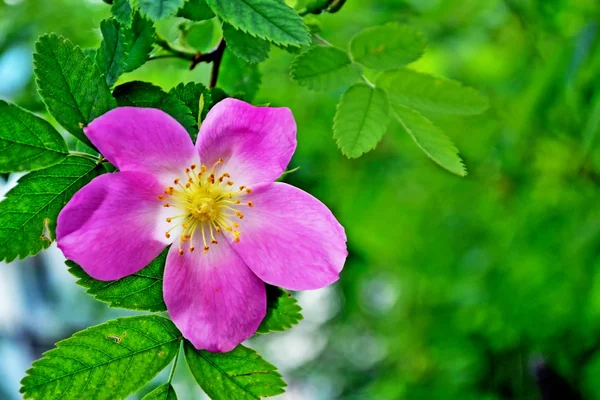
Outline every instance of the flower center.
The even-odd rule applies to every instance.
[[[233,235],[235,241],[239,243],[241,233],[238,229],[242,225],[237,221],[243,219],[244,215],[239,209],[245,206],[253,208],[253,203],[249,201],[242,202],[243,197],[252,193],[251,189],[245,186],[234,188],[234,184],[229,173],[223,172],[217,177],[216,171],[219,165],[223,163],[223,159],[219,159],[210,170],[204,165],[199,166],[192,165],[184,170],[186,179],[176,178],[173,182],[174,186],[167,187],[163,195],[158,196],[159,200],[165,200],[164,207],[177,209],[180,213],[166,218],[166,222],[175,224],[165,234],[169,239],[176,230],[180,232],[179,251],[180,255],[184,254],[184,246],[189,243],[188,248],[190,252],[194,251],[194,235],[201,235],[205,255],[209,250],[211,245],[217,245],[219,235],[223,234],[223,230],[228,231]]]

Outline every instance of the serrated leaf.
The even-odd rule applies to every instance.
[[[417,30],[405,25],[390,24],[386,25],[367,29],[361,32],[353,38],[350,44],[350,48],[353,60],[369,68],[380,70],[387,70],[400,67],[419,59],[423,54],[425,49],[426,43],[424,36]]]
[[[0,172],[10,172],[35,170],[56,164],[64,159],[68,154],[68,148],[62,136],[53,128],[51,124],[24,109],[0,100]]]
[[[371,87],[363,83],[359,83],[354,85],[345,92],[338,106],[334,121],[334,137],[343,154],[350,158],[355,158],[375,148],[387,129],[390,119],[389,103],[386,94],[383,90]]]
[[[159,386],[155,389],[143,397],[142,400],[177,400],[176,392],[170,383],[166,383]]]
[[[136,11],[130,28],[111,18],[101,22],[101,28],[103,40],[99,49],[96,55],[96,60],[99,67],[106,77],[107,86],[112,86],[124,72],[130,72],[138,68],[146,62],[153,47],[155,31],[152,22],[144,18]]]
[[[111,9],[111,13],[116,20],[121,24],[127,27],[131,26],[132,20],[132,8],[128,0],[114,0]]]
[[[149,20],[145,18],[140,14],[136,12],[134,15],[131,28],[126,31],[128,38],[129,47],[128,51],[128,55],[125,61],[125,72],[130,72],[142,66],[147,61],[152,50],[155,39],[155,29],[153,23]]]
[[[223,25],[223,35],[228,47],[234,55],[251,64],[260,63],[268,58],[270,49],[270,44],[268,41],[255,37],[236,29],[229,24],[225,23]]]
[[[185,0],[138,0],[138,4],[139,8],[143,14],[156,21],[160,20],[168,16],[176,14],[177,10],[183,6]]]
[[[148,265],[136,273],[116,281],[103,281],[97,280],[91,277],[78,265],[68,259],[66,263],[69,268],[69,272],[78,279],[77,284],[85,288],[88,293],[98,300],[108,303],[111,307],[158,312],[167,310],[164,302],[162,289],[164,268],[168,251],[166,248],[161,254]]]
[[[117,86],[114,91],[113,94],[116,99],[119,106],[129,106],[155,108],[161,109],[179,122],[188,132],[194,140],[198,132],[197,123],[193,116],[191,111],[183,102],[173,95],[165,92],[159,87],[146,82],[134,81]]]
[[[377,81],[377,86],[387,91],[391,104],[405,106],[423,112],[464,115],[478,114],[486,110],[489,106],[487,98],[474,89],[464,86],[459,82],[433,76],[403,68],[398,70],[382,72]]]
[[[267,288],[267,313],[256,333],[263,334],[273,332],[279,332],[284,331],[299,323],[303,318],[301,311],[301,307],[297,304],[297,300],[291,296],[291,294],[280,288],[268,285]]]
[[[223,55],[220,72],[218,78],[217,85],[226,92],[233,95],[233,97],[239,98],[249,102],[254,98],[258,91],[262,80],[262,76],[256,64],[250,64],[232,54],[230,50],[226,49]]]
[[[190,109],[195,120],[199,122],[200,106],[200,97],[204,95],[204,105],[201,116],[201,120],[203,120],[212,106],[211,92],[207,87],[200,83],[195,83],[191,82],[186,84],[181,83],[168,92],[173,95],[183,102]]]
[[[99,49],[96,54],[96,62],[100,70],[105,76],[106,82],[109,87],[113,85],[124,71],[125,58],[127,57],[128,47],[127,38],[125,32],[126,28],[120,24],[113,18],[107,20],[103,20],[100,26],[103,38]]]
[[[34,57],[35,73],[40,94],[50,113],[66,130],[87,144],[91,146],[90,142],[83,132],[83,127],[93,120],[116,106],[115,102],[102,75],[91,58],[84,56],[83,52],[78,46],[74,46],[68,39],[52,34],[41,36],[36,43]]]
[[[430,158],[439,165],[451,172],[460,176],[466,176],[467,172],[463,162],[458,154],[459,152],[453,142],[436,126],[428,119],[418,112],[406,107],[395,105],[393,111],[398,120],[417,145]]]
[[[12,189],[6,194],[6,198],[0,204],[0,260],[12,261],[17,257],[22,258],[35,254],[48,247],[55,236],[56,219],[61,209],[79,189],[101,173],[105,169],[91,160],[74,156],[70,156],[60,163],[45,169],[29,173],[20,179],[17,186]]]
[[[210,19],[215,17],[215,15],[211,8],[207,5],[206,0],[188,0],[183,7],[178,11],[177,16],[180,17],[195,21],[202,21]]]
[[[299,84],[312,90],[321,91],[329,91],[349,86],[361,78],[362,71],[360,67],[352,62],[348,54],[344,51],[335,47],[329,46],[314,46],[297,56],[293,62],[291,68],[291,77]]]
[[[172,322],[164,317],[152,315],[121,318],[88,328],[75,334],[70,338],[56,343],[56,348],[45,353],[43,358],[35,362],[23,380],[20,392],[24,394],[25,399],[45,400],[116,399],[123,399],[143,386],[168,365],[179,350],[181,335]]]
[[[233,1],[207,0],[208,4],[221,19],[242,31],[266,40],[282,45],[297,47],[310,44],[310,35],[300,16],[290,7],[281,0],[239,0]]]
[[[224,353],[212,353],[202,350],[197,350],[186,340],[184,347],[187,364],[195,379],[206,394],[213,400],[250,400],[273,396],[283,393],[286,385],[274,366],[264,360],[253,350],[239,344],[232,352]]]

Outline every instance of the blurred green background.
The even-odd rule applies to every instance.
[[[344,158],[332,139],[332,120],[341,92],[320,94],[301,88],[287,74],[293,55],[274,48],[268,61],[260,65],[264,81],[254,103],[291,107],[298,124],[298,149],[290,167],[302,167],[287,180],[315,195],[330,207],[347,230],[350,256],[340,281],[330,289],[299,295],[306,320],[288,333],[263,336],[253,346],[281,368],[291,390],[280,399],[490,399],[600,399],[600,154],[598,133],[600,122],[600,3],[595,0],[349,0],[338,14],[317,16],[322,23],[321,36],[344,49],[352,36],[367,27],[396,20],[420,28],[430,42],[425,56],[411,67],[462,81],[488,95],[492,106],[486,114],[472,118],[432,117],[457,144],[470,172],[466,179],[451,175],[426,158],[397,123],[393,123],[377,149],[354,161]],[[1,265],[0,326],[0,372],[0,398],[17,398],[18,382],[30,362],[64,336],[116,314],[72,284],[59,257],[46,255],[23,264]],[[99,22],[109,16],[109,6],[98,0],[0,0],[0,96],[37,112],[44,111],[33,81],[31,55],[36,37],[45,32],[61,33],[83,47],[96,47],[100,41]],[[188,72],[188,62],[161,58],[122,78],[120,82],[142,79],[169,89],[180,82],[199,81],[207,83],[210,69],[206,64]],[[171,19],[159,24],[159,32],[175,41],[181,20]],[[184,390],[190,378],[182,368],[175,381]],[[180,398],[200,398],[197,392],[180,392]],[[51,326],[32,322],[42,314]],[[76,297],[76,307],[63,307]],[[41,289],[43,293],[32,302],[31,296]],[[15,330],[19,322],[28,328]]]

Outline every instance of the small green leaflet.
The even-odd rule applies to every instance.
[[[87,144],[91,146],[90,142],[83,132],[83,127],[93,120],[116,106],[116,104],[102,75],[91,58],[85,56],[82,50],[63,37],[51,34],[41,36],[36,43],[34,57],[35,73],[40,95],[45,103],[51,115],[69,132]]]
[[[168,16],[176,14],[177,10],[183,6],[185,0],[138,0],[138,5],[142,13],[152,19],[156,21],[164,18]]]
[[[350,158],[355,158],[375,148],[387,129],[390,119],[390,108],[386,93],[382,90],[359,82],[347,90],[344,94],[338,106],[334,121],[334,137],[343,154]]]
[[[487,109],[489,105],[487,98],[475,90],[464,86],[458,82],[421,73],[409,69],[404,68],[382,73],[377,80],[377,86],[387,91],[391,104],[405,106],[421,112],[429,112],[447,114],[468,115],[481,113]]]
[[[207,0],[208,4],[221,19],[239,30],[280,45],[298,47],[310,44],[310,35],[300,16],[290,7],[281,0],[238,0],[234,1],[212,0]]]
[[[202,21],[210,19],[215,17],[215,15],[211,8],[207,5],[206,0],[188,0],[185,4],[183,8],[178,11],[177,16],[180,17],[195,21]]]
[[[313,46],[296,57],[292,64],[290,73],[292,78],[302,86],[305,86],[311,90],[322,91],[334,90],[348,86],[354,83],[360,79],[362,74],[361,68],[353,62],[345,51],[331,46]]]
[[[372,69],[381,70],[386,70],[400,67],[417,60],[423,55],[426,44],[424,37],[418,30],[405,25],[389,24],[386,25],[367,29],[361,32],[353,38],[350,44],[351,53],[354,61]]]
[[[20,179],[17,186],[8,192],[5,199],[0,204],[0,260],[10,262],[17,257],[22,258],[35,254],[48,247],[55,236],[55,230],[57,217],[60,211],[75,193],[82,187],[105,170],[103,166],[99,166],[91,160],[73,156],[69,156],[62,162],[49,168],[29,173]]]
[[[112,18],[101,22],[101,28],[103,40],[96,56],[97,65],[105,75],[108,86],[112,86],[124,72],[130,72],[138,68],[146,62],[153,47],[155,31],[152,22],[144,18],[136,11],[130,28],[126,27]]]
[[[268,41],[255,37],[236,29],[229,24],[225,23],[223,25],[223,34],[228,47],[232,51],[234,55],[251,64],[258,63],[265,61],[268,57],[270,49],[270,44]]]
[[[220,73],[218,77],[217,86],[234,97],[242,99],[249,102],[255,97],[260,87],[262,76],[256,64],[249,64],[232,54],[230,50],[226,49],[223,56]]]
[[[463,162],[458,154],[459,152],[451,140],[437,127],[429,120],[418,112],[402,106],[394,105],[393,110],[396,117],[406,131],[427,156],[444,168],[453,173],[463,177],[466,176],[467,172]]]
[[[25,399],[46,400],[114,399],[118,398],[123,399],[143,386],[168,365],[180,349],[181,335],[172,322],[166,318],[154,315],[146,315],[135,317],[121,318],[88,328],[75,334],[70,338],[57,343],[56,348],[45,353],[43,358],[34,362],[33,367],[27,371],[27,375],[22,381],[21,391]]]
[[[210,90],[205,86],[203,84],[190,82],[186,84],[181,83],[169,91],[170,94],[176,97],[184,103],[192,112],[193,117],[196,121],[203,120],[212,106],[212,98]],[[199,118],[200,110],[200,97],[204,95],[204,106],[202,111],[201,118]]]
[[[291,296],[288,292],[280,288],[269,285],[267,285],[267,313],[256,333],[263,334],[273,332],[279,332],[284,331],[299,323],[303,318],[301,312],[301,308],[297,303],[296,299]]]
[[[143,397],[142,400],[178,400],[174,389],[169,382],[161,385]]]
[[[51,124],[24,109],[0,100],[0,172],[11,172],[35,170],[53,165],[63,160],[68,155],[68,148],[62,136],[53,128]]]
[[[201,350],[197,350],[186,340],[184,347],[187,364],[195,379],[206,394],[213,400],[253,400],[277,395],[283,393],[286,385],[274,366],[264,360],[253,350],[239,344],[232,352],[224,353],[212,353]]]
[[[128,0],[114,0],[111,9],[111,13],[116,20],[121,24],[127,27],[131,26],[132,20],[132,8]]]
[[[113,94],[116,99],[119,106],[128,106],[158,108],[162,110],[178,121],[188,132],[194,140],[198,132],[197,123],[193,116],[191,110],[183,102],[173,95],[165,92],[159,87],[146,82],[134,81],[117,86],[114,91]]]
[[[77,284],[87,289],[86,291],[96,299],[108,303],[112,307],[157,312],[166,311],[166,306],[164,302],[162,289],[164,268],[168,249],[166,249],[148,265],[136,273],[116,281],[103,281],[97,280],[91,277],[77,264],[69,260],[66,262],[69,268],[69,272],[73,275],[78,278]]]

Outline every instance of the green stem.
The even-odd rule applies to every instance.
[[[189,61],[193,61],[197,57],[197,53],[189,52],[177,49],[171,45],[168,41],[157,34],[156,36],[155,43],[166,51],[170,52],[173,56],[184,59]]]
[[[95,162],[99,161],[98,160],[98,156],[94,156],[94,155],[83,152],[75,151],[70,151],[69,154],[71,156],[75,156],[89,159]]]
[[[170,385],[172,382],[176,368],[179,356],[181,352],[181,349],[179,349],[179,350],[175,357],[172,368],[169,375],[168,384]]]

